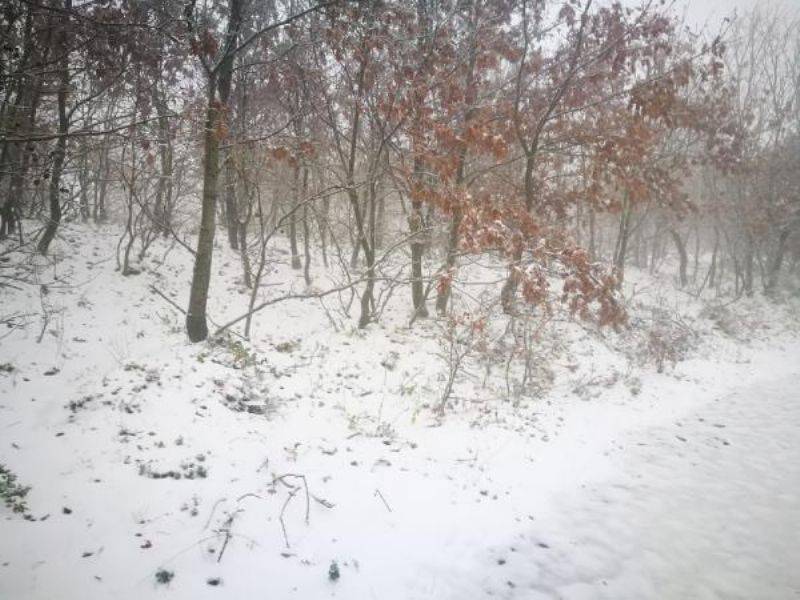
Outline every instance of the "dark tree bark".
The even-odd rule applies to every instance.
[[[63,172],[66,156],[67,136],[69,128],[69,121],[67,111],[67,100],[70,84],[69,61],[69,52],[66,27],[62,26],[55,36],[56,45],[55,54],[58,58],[58,69],[59,85],[57,95],[58,119],[58,137],[52,154],[53,160],[50,176],[50,183],[48,193],[48,202],[49,214],[45,229],[37,245],[37,249],[40,254],[46,255],[58,229],[62,216],[62,212],[60,196],[61,192],[61,176]],[[72,6],[72,0],[64,0],[64,8],[69,11]]]
[[[108,136],[104,136],[100,151],[99,161],[101,170],[99,178],[99,182],[95,183],[94,194],[94,202],[92,219],[96,223],[103,223],[106,219],[106,200],[111,173],[110,153]]]
[[[208,82],[207,104],[205,121],[203,187],[200,229],[199,233],[194,265],[189,305],[186,317],[187,334],[192,342],[198,342],[206,339],[208,335],[206,312],[210,279],[215,228],[216,194],[218,180],[219,140],[217,132],[218,121],[220,117],[220,108],[215,94],[216,80],[212,77]]]
[[[362,215],[359,228],[362,232],[365,261],[367,269],[365,289],[361,297],[359,328],[363,329],[371,322],[374,309],[375,263],[375,237],[376,215],[376,187],[377,183],[374,179],[370,184],[368,195],[368,210],[367,215],[368,223],[365,228]]]
[[[152,88],[152,99],[157,112],[158,144],[160,167],[159,179],[158,179],[154,212],[157,230],[163,235],[167,236],[172,226],[173,167],[173,148],[168,116],[168,106],[164,92],[161,88],[162,82],[158,81]]]
[[[126,219],[124,235],[120,239],[117,249],[117,258],[118,266],[123,276],[127,276],[136,273],[130,266],[130,254],[136,238],[134,214],[134,205],[136,201],[137,168],[136,137],[133,132],[130,139],[130,156],[131,164],[130,179],[128,180],[124,173],[125,167],[125,153],[123,150],[121,169],[123,173],[123,179],[124,183],[127,188],[126,201]],[[119,259],[119,247],[125,240],[127,236],[127,241],[123,255],[121,265]],[[134,110],[133,123],[136,119],[136,115]],[[136,131],[132,125],[131,132]]]
[[[253,194],[246,176],[240,179],[242,186],[243,196],[247,202],[246,209],[238,220],[237,225],[238,244],[242,265],[244,284],[249,289],[253,287],[252,274],[247,236],[248,228],[252,217],[253,209]]]
[[[28,67],[32,66],[34,53],[33,36],[33,6],[28,6],[25,19],[22,48],[17,70],[19,74],[15,77],[6,77],[5,97],[0,112],[0,118],[3,122],[5,129],[22,135],[33,128],[35,108],[38,99],[40,86],[40,77],[24,72]],[[12,234],[19,229],[21,243],[21,229],[19,225],[19,210],[30,154],[26,142],[0,142],[0,183],[9,170],[10,172],[8,192],[0,207],[0,240]],[[13,94],[15,101],[9,102]]]
[[[304,273],[304,278],[306,285],[311,285],[310,271],[311,259],[309,215],[309,207],[306,201],[303,207],[303,221],[302,219],[303,231],[304,261],[303,269]],[[309,172],[307,168],[303,168],[303,198],[307,198]]]
[[[239,219],[237,198],[236,197],[236,176],[235,167],[233,164],[234,156],[232,148],[227,148],[224,153],[224,203],[229,247],[234,250],[239,250],[238,237],[238,223]]]
[[[748,233],[746,237],[746,246],[744,259],[744,263],[742,269],[742,287],[741,292],[748,296],[751,296],[753,292],[755,254],[755,246],[752,234]]]
[[[327,269],[329,265],[328,262],[327,246],[328,242],[328,216],[330,212],[330,198],[327,194],[321,201],[322,209],[318,212],[315,210],[317,226],[319,234],[321,249],[323,264]]]
[[[351,235],[353,247],[352,249],[350,261],[350,268],[354,271],[358,266],[358,261],[362,247],[362,242],[358,228],[359,219],[363,219],[363,215],[365,215],[367,210],[367,204],[368,200],[366,192],[365,192],[361,201],[353,206],[353,222],[356,226],[356,230],[355,235]],[[351,225],[351,230],[353,229]]]
[[[223,151],[224,183],[224,210],[226,221],[229,247],[238,251],[238,209],[236,200],[235,189],[236,172],[234,163],[235,151],[233,144],[228,144]],[[234,56],[224,58],[221,64],[218,75],[218,94],[220,107],[226,114],[221,114],[219,118],[226,118],[228,113],[232,110],[230,99],[233,79],[233,64]],[[241,11],[241,0],[229,0],[230,13],[228,29],[228,38],[234,45],[237,39],[242,18]],[[228,118],[229,127],[233,129],[234,119]],[[235,134],[230,137],[235,140]]]
[[[25,142],[10,142],[3,144],[0,154],[0,183],[6,174],[10,172],[8,192],[0,205],[0,240],[16,232],[18,219],[18,208],[29,157]],[[30,90],[20,85],[14,102],[10,107],[5,117],[8,129],[19,134],[23,133],[32,124],[30,118],[25,115],[25,104],[29,102]]]
[[[709,270],[707,276],[709,286],[714,287],[716,283],[719,242],[719,231],[715,226],[715,238]]]
[[[671,228],[670,230],[670,234],[676,246],[679,257],[679,268],[678,272],[680,285],[682,288],[688,286],[688,276],[687,272],[688,264],[688,255],[685,243],[681,236],[676,230]]]
[[[297,239],[297,215],[300,199],[300,166],[296,164],[293,170],[292,189],[292,200],[291,211],[289,217],[289,234],[291,257],[291,265],[293,269],[298,270],[302,267],[301,258],[300,260]]]
[[[522,250],[520,249],[515,252],[506,280],[500,292],[501,303],[504,313],[509,314],[513,313],[513,304],[519,282],[519,268],[522,258]],[[529,213],[533,208],[535,195],[533,173],[536,150],[528,150],[526,153],[526,164],[523,182],[525,194],[525,203],[526,209]]]
[[[207,99],[204,140],[204,159],[201,221],[194,266],[188,311],[186,317],[187,334],[192,342],[204,341],[208,336],[207,316],[206,314],[212,263],[218,179],[219,175],[220,131],[225,108],[219,98],[229,96],[236,47],[241,20],[242,0],[229,0],[229,16],[224,54],[221,58],[217,71],[207,69]]]
[[[780,273],[783,263],[787,247],[787,243],[790,236],[790,230],[787,228],[783,228],[779,235],[775,252],[768,268],[767,279],[765,289],[768,293],[773,292],[777,287]]]
[[[88,221],[90,214],[88,192],[89,188],[90,168],[88,158],[88,147],[82,152],[79,169],[79,183],[80,187],[79,194],[79,209],[81,220],[84,224]]]
[[[621,284],[624,278],[625,265],[630,231],[630,221],[632,212],[627,193],[624,194],[623,203],[614,255],[614,265],[617,272],[620,284]]]
[[[425,230],[425,224],[423,218],[422,201],[412,189],[411,210],[408,218],[411,237],[410,245],[411,255],[412,300],[414,313],[417,317],[427,317],[428,313],[423,282],[422,261],[426,245],[424,240]],[[414,179],[415,183],[422,178],[422,162],[417,158],[414,168]]]

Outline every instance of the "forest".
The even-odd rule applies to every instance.
[[[703,1],[517,0],[0,0],[0,599],[273,597],[280,598],[787,598],[799,592],[800,543],[789,534],[800,518],[800,410],[796,391],[800,370],[800,6],[788,2],[742,2],[701,22],[691,16]]]

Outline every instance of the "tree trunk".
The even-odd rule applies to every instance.
[[[330,196],[326,195],[322,200],[322,213],[317,215],[317,222],[320,239],[322,257],[324,267],[329,268],[327,249],[328,237],[327,233],[328,225],[328,217],[330,210]]]
[[[714,287],[716,282],[717,274],[717,261],[719,245],[719,231],[715,226],[715,237],[714,246],[712,252],[711,262],[708,274],[709,286]]]
[[[253,207],[253,194],[246,177],[242,177],[243,192],[242,196],[247,199],[247,205],[245,214],[239,217],[237,224],[238,246],[242,265],[244,285],[249,289],[253,287],[252,274],[247,237],[248,228],[252,217]]]
[[[235,155],[235,148],[229,143],[228,147],[222,150],[224,173],[224,201],[223,208],[225,216],[229,246],[234,250],[238,249],[237,225],[238,221],[238,213],[235,192],[235,181],[236,177],[234,161]],[[232,110],[230,100],[232,86],[233,68],[233,57],[229,57],[221,64],[218,81],[219,101],[221,109],[227,113]],[[241,0],[230,0],[231,14],[229,24],[229,37],[232,29],[237,31],[241,20],[240,7]],[[234,120],[229,118],[229,131],[233,128]],[[226,114],[220,114],[219,119],[225,118]],[[234,32],[234,41],[237,36]],[[230,136],[232,140],[236,136]]]
[[[462,219],[462,212],[460,208],[454,208],[449,227],[447,247],[447,254],[445,266],[445,280],[440,283],[437,292],[436,306],[437,314],[443,316],[447,313],[447,309],[451,293],[452,283],[455,273],[455,268],[457,261],[457,251],[460,232],[459,232]]]
[[[90,173],[89,172],[88,158],[87,154],[88,150],[84,149],[82,153],[79,171],[79,183],[80,187],[79,196],[79,208],[81,220],[85,224],[89,218],[89,207],[88,190]]]
[[[157,112],[158,138],[160,165],[160,170],[154,212],[156,219],[156,227],[162,235],[167,236],[172,226],[173,164],[173,151],[168,116],[168,106],[163,93],[159,88],[159,82],[152,87],[153,102]]]
[[[410,233],[412,302],[414,313],[417,317],[428,317],[423,281],[422,260],[425,248],[424,234],[425,230],[425,225],[423,220],[422,199],[418,197],[420,190],[412,190],[411,204],[412,208],[408,218]],[[418,183],[422,175],[422,165],[421,160],[417,158],[414,165],[414,182]]]
[[[650,238],[650,249],[649,254],[650,254],[648,271],[651,275],[655,274],[658,258],[658,249],[659,245],[658,241],[658,237],[660,233],[660,229],[657,223],[653,226],[653,231]]]
[[[30,60],[34,47],[33,24],[33,6],[28,6],[25,19],[21,56],[18,65],[18,77],[5,77],[5,97],[0,112],[0,120],[3,124],[3,128],[13,133],[23,133],[32,129],[40,82],[39,78],[23,73],[31,65]],[[0,210],[0,240],[20,229],[20,245],[22,238],[18,207],[21,203],[21,197],[30,154],[26,142],[0,142],[2,149],[0,161],[0,182],[7,170],[11,170],[8,192]],[[7,113],[4,109],[13,92],[17,94]]]
[[[293,269],[297,270],[302,267],[301,258],[300,260],[297,239],[297,213],[299,208],[300,198],[300,166],[296,164],[293,170],[292,197],[292,203],[289,221],[289,235],[291,255],[291,265]]]
[[[100,177],[99,186],[95,186],[95,201],[93,209],[93,219],[95,223],[105,222],[106,218],[106,200],[108,189],[108,185],[111,173],[110,151],[108,145],[107,135],[101,147],[100,162],[102,170]]]
[[[753,276],[755,252],[754,242],[752,235],[748,233],[747,238],[742,277],[742,292],[748,296],[751,296],[753,292]]]
[[[777,246],[772,260],[768,270],[767,284],[765,287],[768,293],[772,292],[777,288],[779,277],[785,254],[790,231],[787,227],[780,232]]]
[[[507,314],[512,314],[514,301],[520,277],[520,273],[522,254],[522,250],[519,249],[514,252],[512,264],[509,267],[509,273],[503,286],[500,295],[503,312]],[[533,151],[529,151],[526,157],[526,163],[523,182],[525,195],[525,206],[528,213],[532,211],[534,203],[534,182],[533,178],[534,162],[535,156]]]
[[[629,203],[627,191],[624,195],[617,240],[615,246],[614,258],[613,260],[619,279],[620,284],[624,281],[624,274],[630,228],[631,209]]]
[[[369,324],[371,318],[372,295],[374,287],[374,261],[373,250],[370,246],[366,231],[366,225],[364,221],[364,216],[361,211],[359,206],[357,194],[353,182],[348,187],[348,196],[352,207],[354,211],[357,225],[357,242],[363,250],[367,267],[366,278],[366,285],[361,297],[360,308],[361,308],[358,326],[361,330]]]
[[[44,232],[36,248],[40,254],[46,255],[59,226],[62,214],[60,198],[61,177],[65,163],[67,138],[69,123],[66,106],[70,83],[69,64],[69,54],[66,37],[67,33],[63,26],[57,33],[56,54],[58,56],[59,86],[57,94],[58,118],[58,136],[53,155],[48,196],[49,216]],[[65,0],[64,9],[71,10],[72,0]]]
[[[376,183],[373,181],[370,186],[368,197],[368,229],[364,227],[363,222],[359,228],[363,233],[365,240],[363,245],[366,265],[367,269],[366,274],[366,283],[365,290],[361,298],[359,325],[360,330],[364,328],[371,322],[374,311],[375,262],[375,241],[376,207],[375,187]]]
[[[210,280],[215,230],[215,216],[219,171],[220,129],[221,121],[224,117],[225,105],[217,99],[217,90],[221,98],[228,99],[230,92],[235,54],[229,50],[228,54],[222,57],[217,76],[212,71],[208,76],[208,84],[204,144],[204,160],[201,220],[191,286],[189,306],[186,317],[187,334],[192,342],[198,342],[206,339],[208,335],[207,317],[206,313]],[[226,48],[235,48],[242,17],[241,12],[242,0],[229,0],[229,17],[226,35]]]
[[[0,183],[6,173],[10,173],[10,180],[7,194],[0,207],[0,240],[4,239],[15,231],[16,223],[16,212],[15,205],[18,201],[14,188],[26,154],[23,142],[4,143],[0,155]],[[19,133],[22,129],[21,124],[20,105],[23,100],[23,91],[20,90],[13,105],[11,106],[5,119],[8,123],[8,127],[12,132]],[[0,122],[4,121],[2,115],[0,115]]]
[[[239,217],[238,213],[235,189],[235,180],[236,176],[235,169],[233,162],[234,159],[233,148],[228,147],[224,152],[224,201],[226,220],[228,238],[228,242],[231,249],[238,250],[238,238],[237,234]]]
[[[687,286],[688,282],[687,268],[688,266],[688,256],[685,244],[681,236],[676,230],[671,228],[670,233],[675,244],[679,255],[679,281],[682,288]]]
[[[121,238],[117,248],[117,262],[123,276],[127,276],[133,273],[130,267],[130,253],[135,241],[134,214],[134,204],[136,200],[136,195],[137,164],[135,126],[131,125],[130,147],[131,163],[130,181],[125,176],[125,152],[123,151],[121,164],[121,168],[123,180],[128,187],[128,191],[126,201],[126,219],[125,232]],[[119,248],[127,236],[128,240],[124,252],[122,263],[120,265],[119,256]],[[136,118],[136,110],[131,121],[135,124]]]
[[[363,244],[357,226],[356,229],[356,235],[353,241],[353,247],[350,260],[350,269],[355,270],[358,266],[358,258],[362,249]],[[367,193],[365,191],[364,197],[360,204],[353,205],[354,218],[357,225],[359,221],[366,214],[368,198],[367,197]]]
[[[216,197],[218,178],[219,140],[217,134],[218,119],[220,118],[219,108],[215,95],[216,82],[212,79],[208,83],[209,88],[207,101],[204,142],[204,160],[201,220],[192,279],[189,305],[186,317],[187,334],[192,342],[198,342],[206,339],[208,335],[206,312],[210,279],[215,229]]]

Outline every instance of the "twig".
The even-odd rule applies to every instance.
[[[388,503],[379,489],[375,488],[375,496],[379,497],[387,509],[391,514],[392,510]]]
[[[279,520],[281,525],[285,542],[286,548],[289,549],[290,547],[287,531],[284,519],[284,514],[287,507],[289,503],[297,492],[299,488],[293,488],[289,493],[283,505],[279,516]]]
[[[237,503],[241,502],[243,499],[251,497],[258,499],[263,499],[262,497],[257,494],[250,492],[244,494],[237,498]]]
[[[149,287],[152,292],[158,295],[170,304],[174,308],[186,316],[186,310],[184,309],[163,293],[154,286],[150,285]]]
[[[284,515],[289,503],[299,491],[300,487],[292,485],[285,480],[288,477],[298,478],[302,480],[305,493],[306,506],[305,515],[305,522],[308,526],[310,519],[310,495],[305,475],[292,473],[288,473],[283,475],[273,477],[272,485],[274,486],[278,481],[290,489],[290,491],[282,507],[280,514],[279,519],[283,532],[285,542],[287,549],[290,548],[287,532],[284,519]]]
[[[220,503],[226,500],[227,499],[223,497],[223,498],[218,499],[213,506],[208,518],[208,519],[203,529],[204,530],[208,529],[216,509]]]
[[[242,510],[238,508],[235,512],[230,513],[223,526],[217,533],[224,532],[225,536],[222,547],[218,555],[217,560],[218,564],[221,560],[227,547],[228,543],[232,536],[231,532],[231,528],[236,515]]]
[[[181,313],[181,314],[186,315],[186,310],[181,307],[170,298],[151,284],[149,287],[151,291],[159,296],[171,305],[175,309]],[[231,334],[241,339],[245,339],[242,335],[235,332],[231,332]],[[216,327],[217,325],[215,321],[208,316],[209,323],[210,322]],[[221,328],[216,332],[215,337],[220,333],[226,329]]]
[[[222,547],[218,556],[217,560],[218,564],[220,562],[222,558],[229,541],[231,535],[229,530],[225,530],[225,539],[224,539]]]
[[[50,321],[50,309],[45,301],[45,296],[47,293],[47,286],[41,285],[39,289],[40,302],[42,310],[42,326],[41,331],[36,341],[37,345],[41,343],[45,334]]]
[[[331,509],[335,507],[335,504],[331,502],[326,499],[312,494],[311,498],[326,508]]]

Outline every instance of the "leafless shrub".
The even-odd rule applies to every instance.
[[[439,335],[440,345],[439,356],[445,364],[445,384],[439,401],[435,409],[436,414],[442,417],[452,395],[457,380],[464,374],[465,364],[468,358],[478,346],[485,347],[485,335],[486,320],[465,314],[458,316],[449,316],[443,324]]]
[[[643,322],[636,349],[639,362],[646,364],[654,364],[659,373],[663,372],[667,364],[671,364],[673,369],[679,361],[685,360],[692,349],[697,345],[697,333],[685,322],[662,309],[654,309],[652,321],[648,324]]]
[[[537,396],[543,394],[553,381],[554,375],[549,365],[549,359],[553,352],[551,345],[544,346],[543,341],[546,326],[549,321],[548,317],[538,318],[523,315],[512,318],[509,322],[506,333],[495,351],[497,358],[503,360],[504,375],[507,397],[517,404],[522,396]],[[510,343],[504,341],[510,338]]]

